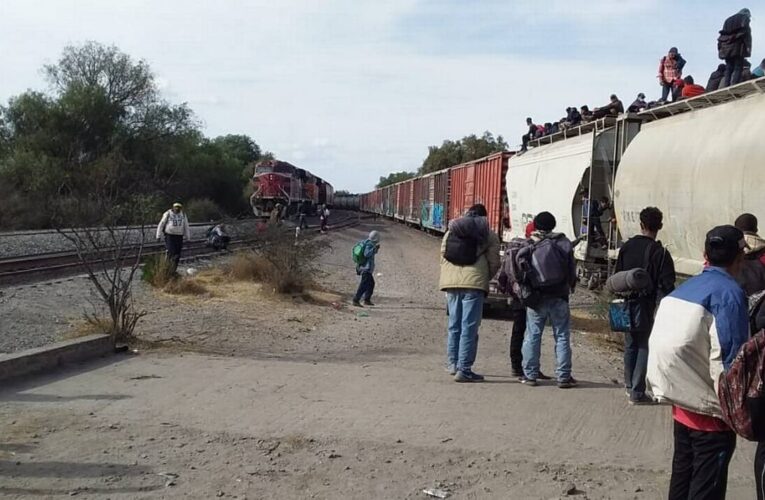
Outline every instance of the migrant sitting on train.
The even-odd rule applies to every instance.
[[[316,208],[321,205],[333,206],[334,190],[331,184],[314,175],[287,162],[276,160],[267,160],[257,163],[252,180],[253,192],[250,198],[250,203],[255,217],[268,217],[276,205],[280,204],[286,208],[288,217],[297,213],[301,206],[306,207],[310,213],[316,213]]]

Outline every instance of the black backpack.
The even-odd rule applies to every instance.
[[[476,238],[468,237],[462,237],[458,236],[452,232],[448,233],[444,258],[452,264],[460,266],[467,266],[475,264],[478,259],[478,250],[479,242]]]

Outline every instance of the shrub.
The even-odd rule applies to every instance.
[[[202,295],[208,293],[207,288],[193,278],[177,278],[179,279],[174,279],[167,283],[162,289],[167,293],[177,295]]]
[[[142,280],[157,288],[161,288],[167,285],[174,277],[171,265],[165,254],[147,256],[142,271]]]
[[[184,204],[184,211],[191,222],[203,222],[219,220],[223,217],[223,213],[220,207],[215,202],[208,198],[204,198],[200,199],[192,199]]]
[[[306,237],[297,241],[292,234],[283,231],[277,227],[270,227],[261,233],[261,240],[256,251],[242,252],[236,255],[229,267],[228,272],[235,279],[256,281],[268,285],[275,293],[300,293],[313,284],[314,278],[319,272],[316,263],[320,254],[329,248],[328,243],[324,240]]]

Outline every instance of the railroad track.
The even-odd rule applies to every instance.
[[[45,278],[66,276],[84,270],[83,264],[76,251],[58,251],[18,256],[0,259],[0,286],[38,280]],[[148,242],[141,245],[132,245],[121,250],[125,260],[129,262],[131,258],[135,258],[140,250],[142,259],[152,256],[165,254],[165,247],[163,243]],[[206,239],[199,239],[186,242],[183,249],[183,260],[188,260],[214,256],[221,254],[208,247]],[[360,219],[358,214],[341,212],[330,227],[330,231],[354,226],[358,224]],[[93,264],[101,264],[115,261],[114,255],[115,249],[106,248],[93,257],[89,262]],[[251,246],[260,241],[258,237],[233,239],[229,245],[232,249]],[[318,227],[309,227],[306,231],[314,234],[319,232]],[[295,228],[289,225],[284,225],[284,232],[293,232]]]

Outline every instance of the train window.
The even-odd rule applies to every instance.
[[[271,165],[261,165],[255,167],[255,174],[258,174],[269,173],[273,171],[273,169]]]

